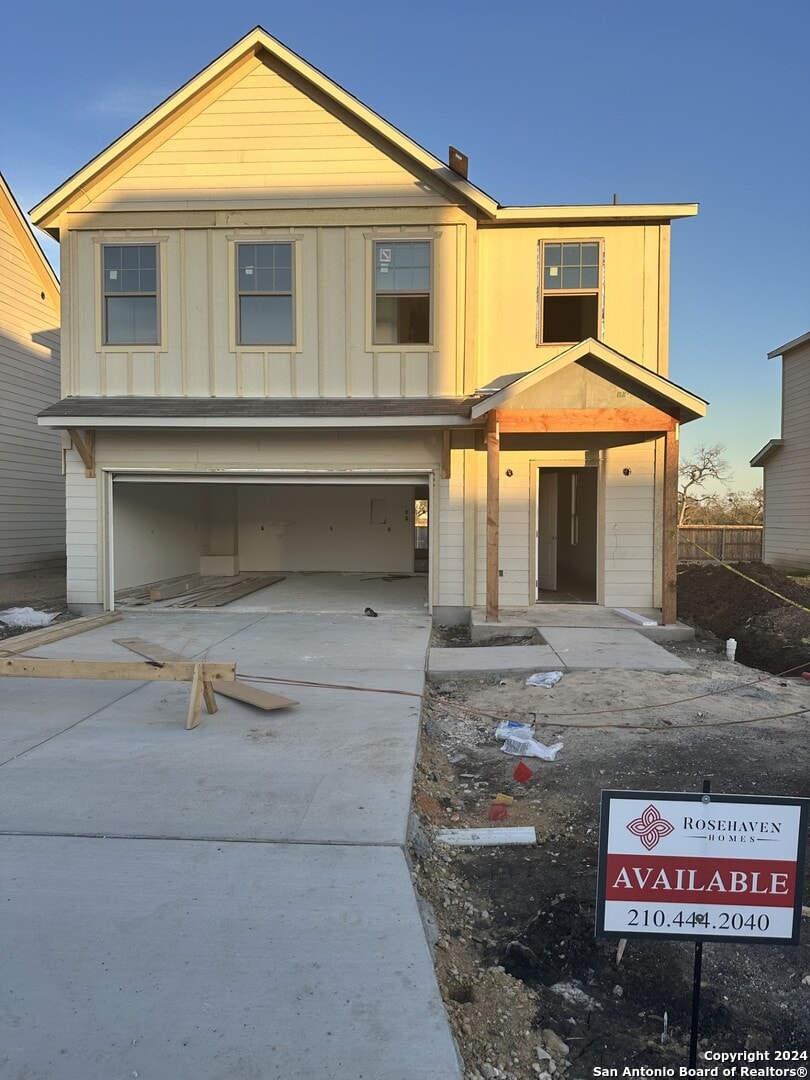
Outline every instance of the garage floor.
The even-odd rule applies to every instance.
[[[381,614],[425,614],[428,605],[427,574],[407,575],[375,573],[312,572],[285,572],[283,580],[234,601],[216,610],[239,613],[362,614],[368,606]],[[150,609],[172,607],[175,601],[163,601],[148,605]],[[126,597],[116,602],[116,609],[124,610],[128,607]]]

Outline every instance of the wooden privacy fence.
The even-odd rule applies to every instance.
[[[762,526],[754,525],[720,525],[716,526],[694,525],[680,525],[678,532],[678,561],[709,561],[712,557],[731,562],[740,561],[762,561]]]

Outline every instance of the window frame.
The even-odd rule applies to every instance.
[[[299,323],[300,268],[299,239],[289,233],[282,236],[245,236],[232,238],[230,264],[233,277],[233,311],[232,324],[233,345],[235,350],[253,352],[294,352],[300,349],[301,329]],[[283,246],[290,249],[290,289],[249,293],[239,289],[239,252],[241,247],[250,246]],[[264,342],[246,343],[241,340],[242,332],[241,298],[250,295],[271,296],[290,296],[290,314],[291,340],[287,342]]]
[[[371,351],[392,351],[401,352],[432,351],[436,348],[434,314],[435,308],[436,252],[436,235],[369,235],[370,298],[369,343]],[[427,291],[403,291],[377,292],[377,253],[378,245],[398,246],[407,244],[427,244],[429,252],[429,281]],[[377,296],[390,297],[426,295],[428,300],[428,340],[424,342],[380,342],[376,341],[377,325]]]
[[[162,348],[164,338],[162,292],[162,274],[163,243],[158,237],[118,238],[104,237],[98,238],[98,256],[100,307],[98,325],[100,350],[115,351],[158,350]],[[134,291],[108,292],[106,275],[105,254],[108,249],[117,248],[153,248],[155,252],[155,291]],[[108,300],[124,296],[138,296],[155,297],[155,337],[153,341],[110,341],[108,329]]]
[[[556,237],[538,240],[537,265],[537,309],[536,346],[574,345],[578,341],[545,341],[544,336],[544,301],[547,296],[595,296],[597,303],[597,339],[602,340],[604,329],[604,300],[605,254],[603,237]],[[598,244],[597,267],[598,280],[595,287],[583,288],[563,288],[551,290],[545,288],[545,248],[553,244],[563,246],[567,244]]]

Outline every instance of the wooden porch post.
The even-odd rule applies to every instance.
[[[487,415],[486,441],[487,463],[487,520],[486,543],[486,622],[498,621],[499,617],[499,431],[497,411],[492,409]]]
[[[677,506],[678,496],[679,445],[679,429],[677,425],[673,431],[666,431],[664,438],[664,478],[663,511],[662,578],[662,623],[666,625],[677,622],[677,576],[678,520]]]

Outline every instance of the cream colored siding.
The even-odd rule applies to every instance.
[[[21,240],[18,220],[12,228],[12,216],[17,210],[9,206],[6,214],[5,192],[0,190],[0,575],[59,566],[64,559],[65,543],[64,482],[61,475],[61,443],[60,434],[37,427],[37,413],[60,397],[59,344],[59,312],[49,289],[44,289],[41,274],[33,261],[41,258],[30,242]]]
[[[102,603],[102,557],[101,514],[99,505],[101,473],[94,479],[85,477],[85,471],[77,454],[71,451],[67,456],[66,464],[67,546],[67,595],[69,603],[80,607],[84,605],[98,605]]]
[[[528,371],[564,350],[565,344],[537,345],[539,243],[544,240],[602,240],[603,246],[602,304],[605,320],[598,336],[606,344],[652,370],[665,374],[666,359],[661,328],[668,317],[668,295],[661,288],[659,278],[659,256],[662,230],[668,226],[604,223],[594,224],[514,228],[482,227],[478,235],[480,254],[480,290],[478,302],[479,338],[479,366],[477,386],[505,372]]]
[[[788,352],[782,357],[782,438],[784,443],[767,462],[764,468],[765,510],[763,559],[768,563],[789,569],[810,570],[810,341]]]
[[[290,228],[126,230],[102,233],[77,231],[71,234],[75,280],[70,295],[70,393],[81,396],[308,397],[415,397],[460,394],[463,377],[465,249],[458,236],[464,225],[444,223],[438,226],[373,228],[349,227]],[[425,238],[433,240],[433,341],[432,345],[376,346],[371,343],[372,294],[371,245],[375,235],[395,239]],[[294,302],[298,330],[294,347],[243,347],[236,345],[234,261],[236,243],[281,240],[295,244],[297,275]],[[105,243],[156,243],[161,251],[160,300],[162,334],[159,346],[105,347],[102,341],[101,249]]]
[[[609,449],[605,455],[604,478],[604,602],[605,606],[648,607],[654,606],[654,548],[655,494],[655,443],[644,443]],[[625,467],[630,469],[629,477],[622,474]]]
[[[288,82],[259,59],[253,58],[238,81],[175,130],[122,172],[111,186],[97,194],[87,207],[92,210],[141,210],[145,208],[270,206],[438,204],[444,201],[437,191],[378,144],[380,139],[339,115],[339,107],[333,103],[330,109]]]

